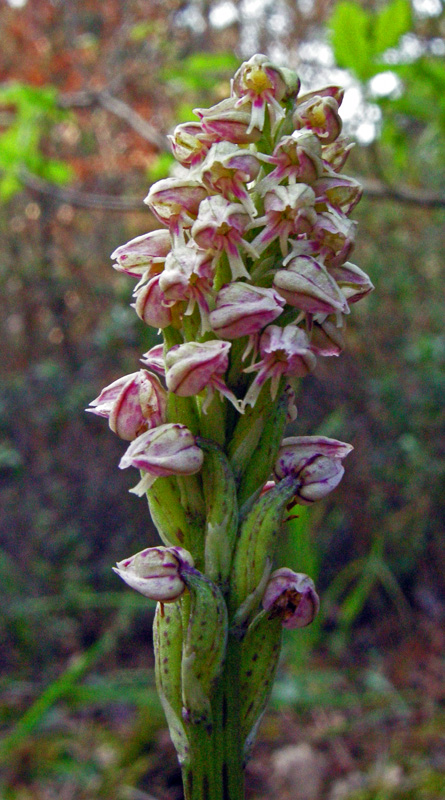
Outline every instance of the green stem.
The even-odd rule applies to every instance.
[[[182,769],[185,800],[224,800],[215,781],[215,765],[213,759],[213,729],[200,724],[201,725],[187,726],[190,745],[190,760]]]
[[[243,745],[240,730],[241,721],[239,712],[240,706],[238,690],[239,686],[238,680],[240,665],[240,643],[230,637],[223,671],[216,686],[212,704],[213,716],[213,726],[200,725],[186,726],[190,744],[190,760],[183,768],[184,795],[186,800],[244,800]]]
[[[222,796],[223,800],[244,800],[243,745],[240,728],[241,723],[240,716],[239,687],[240,653],[240,643],[229,636],[226,661],[223,678],[222,728],[224,760],[222,768],[222,783],[223,791]]]

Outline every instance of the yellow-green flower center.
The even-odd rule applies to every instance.
[[[270,79],[261,67],[256,66],[247,71],[244,77],[244,82],[247,88],[253,91],[259,95],[266,90],[274,88]]]

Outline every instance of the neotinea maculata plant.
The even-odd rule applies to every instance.
[[[319,501],[340,483],[351,444],[320,436],[283,437],[287,422],[296,418],[294,383],[315,369],[317,357],[338,356],[343,348],[344,321],[352,305],[374,288],[368,276],[350,260],[356,225],[348,216],[362,195],[357,181],[339,174],[352,146],[341,134],[342,89],[333,85],[299,96],[300,81],[293,71],[273,65],[265,55],[255,55],[238,69],[232,82],[231,96],[209,109],[195,109],[199,121],[178,125],[170,139],[178,167],[175,176],[152,185],[145,203],[164,227],[136,238],[114,251],[115,268],[136,279],[134,309],[146,324],[161,330],[164,339],[141,358],[145,367],[110,384],[91,405],[91,411],[108,419],[111,430],[130,443],[118,466],[140,469],[140,480],[131,491],[146,498],[163,546],[146,549],[118,563],[115,571],[130,586],[158,603],[154,624],[157,686],[181,765],[186,800],[242,800],[244,767],[269,696],[279,656],[282,629],[307,626],[318,612],[319,600],[311,577],[274,564],[275,545],[289,506]]]

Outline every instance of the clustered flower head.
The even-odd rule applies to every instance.
[[[354,245],[355,223],[348,217],[362,195],[358,182],[340,174],[352,146],[343,135],[339,111],[344,91],[335,85],[300,95],[300,81],[294,72],[271,63],[267,56],[258,54],[240,66],[231,84],[231,96],[208,109],[195,109],[198,120],[179,125],[169,138],[179,167],[177,173],[152,185],[145,201],[162,228],[139,236],[114,251],[114,268],[136,279],[133,307],[142,321],[163,332],[163,340],[142,357],[144,369],[113,382],[91,404],[91,412],[107,418],[114,433],[131,442],[119,465],[139,468],[142,478],[133,491],[142,495],[160,477],[193,475],[202,469],[204,455],[197,442],[199,419],[218,403],[227,406],[219,425],[228,417],[231,432],[242,415],[252,413],[265,391],[271,405],[293,396],[294,381],[313,372],[319,357],[338,356],[344,345],[344,322],[351,306],[374,288],[367,274],[348,260]],[[324,496],[338,484],[343,474],[342,461],[352,447],[336,440],[308,436],[283,439],[274,468],[274,481],[295,480],[294,502],[308,504]],[[279,570],[263,604],[271,608],[284,585],[281,607],[287,627],[303,625],[319,608],[312,583]],[[129,573],[122,561],[119,574]],[[179,416],[188,400],[187,415]],[[225,431],[216,440],[224,441]]]

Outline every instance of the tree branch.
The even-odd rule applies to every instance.
[[[56,202],[69,204],[75,207],[124,212],[129,212],[137,210],[142,211],[144,207],[142,198],[125,196],[116,196],[108,194],[89,192],[68,187],[58,186],[27,172],[21,172],[20,178],[26,187],[32,191],[43,195],[52,197]],[[445,197],[418,190],[412,190],[404,187],[396,189],[373,180],[357,178],[363,187],[365,196],[372,200],[376,199],[396,202],[426,208],[445,208]]]
[[[126,103],[112,95],[107,88],[96,92],[87,91],[64,95],[59,100],[61,106],[65,108],[84,107],[99,105],[124,121],[144,139],[161,151],[171,152],[168,140],[166,136],[160,133],[137,112]]]
[[[63,107],[87,107],[93,105],[99,105],[124,121],[144,139],[162,152],[171,152],[167,137],[160,133],[137,112],[126,103],[115,97],[107,88],[96,92],[86,91],[65,95],[60,98],[60,102]],[[423,190],[411,189],[404,187],[394,187],[387,184],[382,180],[362,178],[357,178],[362,185],[364,195],[372,199],[381,199],[428,208],[438,208],[445,207],[445,196]],[[73,192],[75,199],[71,200],[61,200],[77,206],[104,208],[127,211],[133,210],[139,206],[136,198],[115,198],[111,196],[87,193],[75,190],[62,189],[53,186],[53,196],[59,196],[63,193]],[[41,190],[50,194],[49,184]]]
[[[363,188],[363,195],[372,199],[381,199],[392,200],[396,202],[428,208],[445,208],[445,196],[419,189],[411,189],[407,187],[394,187],[377,180],[373,179],[362,178],[358,175],[357,179],[361,184]]]
[[[66,204],[81,208],[100,209],[113,211],[126,212],[138,210],[140,211],[144,210],[144,206],[142,198],[135,198],[126,196],[120,197],[107,194],[88,192],[68,187],[62,187],[49,182],[28,172],[21,172],[20,178],[26,187],[32,191],[45,196],[49,196],[57,202]]]

